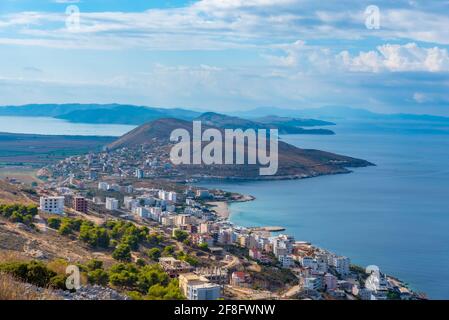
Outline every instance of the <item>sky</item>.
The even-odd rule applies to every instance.
[[[387,113],[420,113],[449,115],[449,0],[432,1],[392,0],[371,1],[357,0],[209,0],[192,1],[174,0],[0,0],[0,105],[17,105],[31,103],[121,103],[165,107],[179,107],[218,111],[234,111],[268,106],[297,109],[334,105],[356,107]]]

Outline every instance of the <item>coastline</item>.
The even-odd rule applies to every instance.
[[[233,199],[225,201],[210,201],[205,204],[213,206],[212,210],[216,212],[217,216],[225,220],[229,220],[232,212],[230,206],[230,204],[234,203],[252,201],[256,199],[256,197],[250,195],[240,194],[236,194]],[[427,300],[429,299],[427,293],[415,290],[409,284],[398,277],[392,275],[388,273],[384,273],[385,278],[395,283],[399,287],[403,290],[410,292],[414,297],[420,299]],[[248,228],[254,231],[266,231],[271,233],[276,232],[285,231],[284,227],[259,226]],[[358,272],[360,276],[364,276],[362,275],[365,274],[365,267],[355,264],[351,264],[351,269],[358,268],[363,271]],[[325,248],[315,245],[311,242],[307,242],[315,249],[320,250],[327,252],[332,252]]]
[[[228,220],[230,216],[231,212],[230,208],[230,204],[236,202],[244,202],[251,201],[255,200],[255,197],[250,195],[243,195],[239,194],[237,197],[231,200],[225,201],[214,201],[206,202],[206,204],[212,206],[212,210],[221,218]]]
[[[211,206],[213,207],[212,210],[215,211],[216,215],[219,217],[227,220],[229,218],[230,212],[229,206],[227,201],[213,201],[209,202],[206,202],[206,204]]]

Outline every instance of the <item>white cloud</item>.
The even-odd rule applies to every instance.
[[[395,72],[423,71],[428,72],[440,72],[449,71],[449,57],[447,49],[435,47],[429,48],[420,47],[415,43],[409,43],[404,45],[388,44],[378,46],[376,51],[361,52],[357,55],[353,56],[347,51],[340,52],[337,57],[345,68],[351,71],[374,72],[388,71]]]
[[[153,9],[142,12],[84,12],[81,4],[81,28],[76,34],[65,29],[65,13],[27,12],[4,15],[0,15],[0,37],[20,39],[23,45],[46,45],[55,46],[54,41],[61,41],[61,47],[66,47],[66,41],[82,43],[82,48],[90,47],[97,48],[104,44],[105,49],[116,48],[142,47],[146,49],[175,50],[230,48],[241,47],[268,46],[278,43],[292,42],[296,39],[326,39],[334,41],[334,45],[338,45],[337,39],[355,41],[367,38],[388,39],[399,39],[409,41],[425,41],[437,44],[449,44],[449,18],[443,9],[448,9],[447,5],[430,2],[428,11],[407,1],[379,1],[381,12],[381,30],[369,30],[365,28],[364,10],[368,2],[343,0],[338,2],[319,2],[307,0],[201,0],[180,8]],[[6,34],[1,34],[2,29]]]

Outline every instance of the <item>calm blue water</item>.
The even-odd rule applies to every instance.
[[[216,187],[253,195],[258,199],[250,202],[231,205],[231,221],[246,226],[265,225],[280,225],[287,228],[286,232],[292,234],[299,240],[306,240],[340,254],[349,256],[355,263],[363,265],[376,264],[384,271],[408,282],[413,289],[426,292],[430,298],[449,299],[449,132],[445,124],[405,124],[392,123],[380,125],[376,123],[366,124],[347,124],[335,126],[336,136],[283,136],[284,140],[300,147],[321,149],[361,158],[374,162],[377,166],[357,169],[350,174],[327,176],[310,179],[290,181],[226,183],[202,183],[201,185]]]
[[[20,117],[0,116],[0,132],[16,133],[37,134],[60,135],[77,135],[90,136],[94,135],[99,136],[120,136],[135,128],[135,126],[125,125],[95,124],[73,123],[64,120],[47,117]]]

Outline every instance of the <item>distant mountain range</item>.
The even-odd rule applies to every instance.
[[[231,113],[231,115],[247,118],[258,118],[275,114],[277,117],[300,118],[311,118],[329,121],[348,120],[398,120],[416,121],[437,122],[449,122],[449,117],[423,114],[406,114],[402,113],[392,114],[377,113],[366,110],[366,109],[341,106],[325,106],[318,108],[294,109],[287,109],[272,107],[262,107],[244,111]]]
[[[40,117],[53,117],[70,121],[71,122],[105,124],[120,124],[139,125],[160,118],[171,117],[188,120],[198,117],[201,113],[189,110],[178,108],[157,108],[141,106],[116,104],[31,104],[20,106],[8,106],[0,107],[0,116],[17,116]]]
[[[379,120],[386,123],[392,123],[396,121],[407,122],[412,124],[419,121],[434,124],[438,123],[443,124],[449,123],[449,117],[429,115],[403,114],[386,114],[376,113],[363,109],[340,106],[327,106],[319,108],[299,109],[285,109],[273,107],[262,107],[250,110],[222,114],[211,112],[200,112],[182,108],[167,108],[151,107],[121,104],[31,104],[20,106],[8,106],[0,107],[0,116],[53,117],[76,123],[109,124],[141,125],[148,122],[164,118],[173,118],[190,121],[196,119],[220,128],[277,128],[281,134],[310,134],[325,135],[334,134],[333,130],[321,128],[313,128],[333,125],[344,120]]]
[[[52,117],[78,123],[139,125],[162,118],[174,118],[184,120],[200,120],[210,125],[221,128],[228,128],[232,129],[237,128],[246,129],[277,128],[281,134],[307,134],[330,135],[334,134],[332,130],[318,128],[312,129],[305,129],[301,126],[307,127],[333,125],[332,123],[319,120],[290,118],[281,118],[273,116],[250,120],[211,112],[201,113],[185,109],[177,108],[158,108],[130,105],[108,104],[72,104],[54,105],[48,104],[36,105],[32,105],[0,107],[0,116]]]
[[[211,112],[207,112],[194,119],[199,120],[204,124],[220,128],[236,129],[240,129],[244,130],[249,129],[278,129],[280,134],[306,134],[329,135],[335,134],[333,131],[326,129],[304,129],[299,125],[306,126],[318,126],[333,125],[333,123],[318,120],[306,119],[284,118],[280,118],[275,116],[271,116],[252,120]]]

